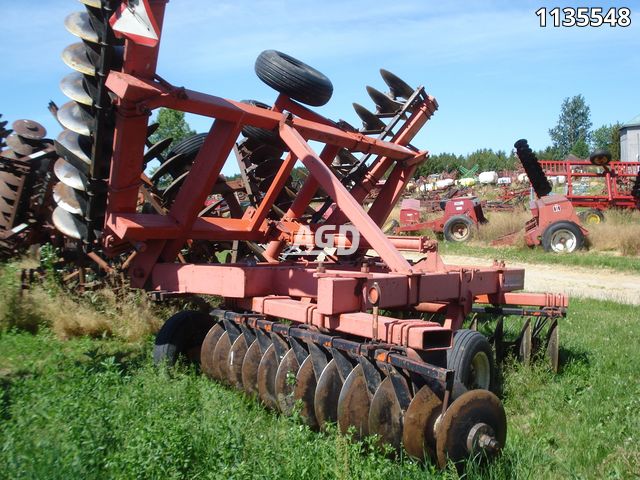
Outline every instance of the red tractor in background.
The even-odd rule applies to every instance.
[[[417,199],[404,199],[401,204],[400,219],[400,226],[396,228],[396,232],[413,232],[428,229],[443,234],[445,240],[460,243],[470,240],[473,236],[474,230],[478,228],[478,225],[487,222],[479,199],[474,196],[455,197],[441,202],[441,207],[444,211],[443,215],[435,219],[425,220],[422,216],[421,202]]]
[[[552,186],[548,179],[537,158],[525,139],[515,142],[516,153],[522,164],[531,182],[531,186],[538,198],[530,202],[530,209],[533,217],[526,223],[524,230],[524,236],[526,244],[531,247],[542,245],[545,251],[550,251],[558,253],[570,253],[583,247],[588,231],[581,226],[580,219],[574,209],[571,201],[565,196],[557,194],[552,194]],[[502,237],[491,243],[495,246],[511,244],[520,234],[520,230]]]

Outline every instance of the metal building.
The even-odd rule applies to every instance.
[[[640,161],[640,151],[639,147],[640,143],[640,114],[623,125],[620,129],[620,145],[621,161],[638,162]]]

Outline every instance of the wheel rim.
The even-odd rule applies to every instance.
[[[551,239],[551,247],[554,252],[563,253],[569,253],[574,251],[576,247],[577,241],[576,235],[572,232],[568,230],[564,229],[560,229],[553,233]]]
[[[600,216],[594,213],[590,213],[589,215],[588,213],[585,220],[587,224],[597,224],[601,223],[601,221]]]
[[[467,239],[470,231],[469,227],[466,223],[462,222],[457,222],[452,225],[452,236],[455,241],[463,241]]]
[[[491,381],[491,371],[489,358],[485,352],[481,351],[474,356],[471,363],[468,381],[468,384],[471,389],[482,389],[489,390]]]

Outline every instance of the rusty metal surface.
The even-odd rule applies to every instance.
[[[274,382],[277,404],[281,412],[287,415],[291,414],[293,410],[295,400],[294,393],[296,382],[296,375],[300,366],[293,349],[289,349],[282,359],[278,367]]]
[[[547,345],[545,353],[548,361],[551,368],[554,373],[558,373],[559,369],[559,327],[558,322],[555,318],[550,326],[547,335]]]
[[[64,94],[71,99],[79,103],[91,107],[93,104],[93,100],[91,96],[84,86],[84,75],[79,72],[72,72],[63,78],[60,83],[60,88],[63,93]]]
[[[90,22],[88,13],[86,12],[75,12],[68,15],[64,23],[67,30],[72,34],[86,41],[97,44],[99,41],[99,37]]]
[[[386,377],[381,383],[374,395],[371,401],[368,423],[369,429],[369,434],[378,434],[381,442],[390,445],[397,450],[401,447],[403,435],[403,421],[404,413],[401,407],[392,381],[390,377]],[[407,395],[410,395],[409,388],[405,381],[404,386]]]
[[[276,410],[278,405],[275,389],[275,378],[278,367],[278,361],[276,352],[274,346],[270,345],[262,357],[258,367],[257,378],[258,394],[260,399],[267,407]]]
[[[95,67],[88,57],[85,45],[82,41],[68,46],[63,50],[62,57],[63,62],[72,69],[86,75],[93,76],[96,74]]]
[[[18,120],[13,123],[12,126],[13,131],[18,135],[26,139],[33,140],[42,140],[46,135],[46,129],[42,125],[35,121],[26,119],[21,119],[23,120]]]
[[[54,169],[54,173],[59,180],[68,186],[76,190],[85,191],[86,187],[87,179],[79,170],[64,159],[60,158],[55,162]]]
[[[301,403],[300,415],[308,426],[313,429],[317,429],[319,425],[316,418],[314,401],[317,383],[312,357],[309,355],[303,362],[298,371],[294,391],[294,399]]]
[[[91,130],[92,118],[88,111],[75,101],[71,101],[64,104],[58,111],[58,121],[66,128],[81,135],[87,136],[91,135]]]
[[[371,395],[368,389],[363,368],[359,363],[350,373],[345,380],[339,395],[337,412],[340,431],[344,434],[352,432],[355,439],[361,439],[369,435],[369,413],[371,401]]]
[[[231,343],[227,330],[221,336],[216,345],[213,352],[211,373],[213,378],[223,382],[228,382],[229,378],[228,371],[228,355],[231,348]]]
[[[69,130],[63,130],[56,139],[56,147],[57,153],[78,168],[80,165],[84,166],[84,173],[87,173],[91,163],[91,142],[89,137],[83,136]],[[69,158],[70,154],[73,157],[75,161]]]
[[[340,377],[336,362],[332,359],[323,370],[318,380],[314,398],[315,415],[320,429],[323,428],[327,422],[336,422],[338,419],[338,400],[343,383]]]
[[[463,461],[471,455],[479,452],[481,448],[489,457],[499,454],[506,441],[506,416],[501,401],[492,393],[485,390],[471,390],[463,394],[454,401],[444,413],[436,428],[436,450],[438,467],[444,468],[449,460],[455,463]],[[475,426],[482,424],[488,425],[493,432],[492,438],[493,442],[483,448],[478,447],[470,450],[467,441],[472,430]]]
[[[87,227],[76,217],[62,208],[60,207],[56,207],[53,212],[52,216],[52,220],[55,226],[60,232],[69,237],[79,240],[87,237]]]
[[[229,352],[228,359],[228,377],[231,385],[239,389],[243,389],[242,376],[242,368],[244,359],[247,353],[248,347],[244,334],[240,334],[233,343]]]
[[[56,184],[53,190],[53,199],[59,206],[68,212],[77,215],[83,215],[86,213],[88,206],[88,202],[81,192],[72,188],[61,182]]]
[[[249,347],[242,364],[242,383],[245,392],[250,395],[258,395],[258,369],[262,355],[261,349],[257,340],[254,340]]]
[[[425,455],[430,458],[435,458],[435,446],[434,425],[436,418],[440,413],[442,409],[442,402],[434,392],[427,386],[423,386],[416,394],[413,398],[405,414],[403,422],[403,437],[402,441],[405,449],[409,455],[422,460],[425,459]]]
[[[202,371],[209,377],[213,379],[213,356],[215,348],[220,338],[224,332],[224,330],[220,324],[215,324],[208,332],[203,341],[201,349],[200,363]]]

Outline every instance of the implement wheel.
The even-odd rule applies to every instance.
[[[165,363],[173,366],[181,356],[187,358],[189,362],[199,363],[201,346],[205,337],[215,322],[213,317],[199,311],[180,311],[168,319],[157,334],[153,354],[154,365]]]
[[[586,224],[591,225],[603,223],[605,220],[604,214],[600,210],[596,209],[591,209],[578,213],[580,220]]]
[[[454,381],[462,384],[467,390],[480,389],[495,391],[496,383],[496,371],[493,353],[490,343],[484,335],[477,331],[462,329],[455,332],[452,348],[447,351],[447,368],[455,371]]]
[[[255,72],[262,81],[277,91],[293,99],[312,106],[322,106],[330,100],[333,92],[333,86],[331,82],[325,75],[302,62],[284,53],[274,50],[266,50],[259,55],[255,63]]]
[[[445,240],[458,243],[468,242],[473,236],[473,229],[474,223],[467,215],[455,215],[447,220],[444,225],[443,233]]]
[[[567,221],[560,221],[552,224],[545,230],[542,236],[542,245],[545,251],[559,253],[571,253],[582,248],[584,241],[584,236],[580,228],[575,223]]]

